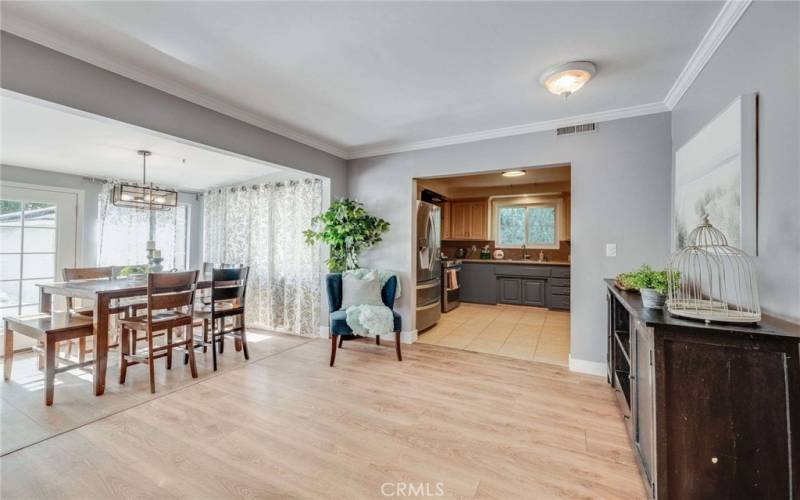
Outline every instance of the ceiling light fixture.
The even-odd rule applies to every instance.
[[[541,76],[539,80],[540,84],[545,87],[548,91],[556,95],[563,96],[565,99],[581,88],[596,74],[597,70],[596,66],[592,62],[586,61],[574,61],[548,68]]]
[[[156,210],[168,210],[177,206],[177,192],[173,190],[155,187],[152,182],[148,185],[146,179],[146,158],[152,154],[150,151],[141,150],[136,153],[142,157],[143,161],[143,180],[141,185],[127,182],[120,182],[114,185],[112,192],[112,203],[116,206],[139,209]]]
[[[523,170],[510,170],[512,171],[507,171],[502,173],[502,176],[507,177],[518,177],[526,175],[526,172]]]

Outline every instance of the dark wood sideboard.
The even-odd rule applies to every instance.
[[[606,280],[608,308],[608,380],[616,392],[648,493],[651,498],[688,500],[717,498],[776,499],[800,499],[800,326],[765,318],[759,325],[706,324],[677,318],[664,311],[644,308],[638,293],[619,291],[610,280]]]

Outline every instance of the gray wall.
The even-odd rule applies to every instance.
[[[800,155],[797,148],[800,143],[800,5],[796,2],[757,2],[751,5],[675,108],[672,117],[673,146],[676,151],[735,98],[741,94],[757,92],[759,97],[759,169],[758,256],[756,260],[761,304],[764,311],[796,321],[800,320],[800,195]]]
[[[0,41],[0,86],[6,89],[85,111],[261,160],[330,178],[332,198],[346,195],[346,162],[342,159],[279,135],[203,107],[8,33],[2,31]]]
[[[662,267],[668,258],[671,163],[670,114],[662,113],[653,115],[601,123],[596,134],[557,138],[552,131],[357,160],[349,162],[349,195],[365,203],[369,211],[388,220],[392,227],[383,242],[365,254],[361,263],[399,271],[404,292],[398,304],[404,323],[404,330],[413,330],[412,313],[414,290],[413,232],[414,178],[540,165],[572,163],[572,291],[571,356],[582,361],[605,362],[605,297],[603,279],[647,262]],[[617,243],[617,258],[605,258],[605,243]]]
[[[0,182],[14,182],[53,187],[59,187],[80,190],[84,192],[84,206],[82,255],[79,256],[79,265],[94,266],[97,261],[97,237],[96,225],[98,210],[98,196],[101,190],[102,184],[85,179],[81,176],[28,168],[5,165],[0,165]],[[203,214],[202,199],[197,200],[194,194],[186,193],[179,193],[179,201],[188,204],[190,208],[189,247],[189,266],[196,269],[202,267],[202,218]]]

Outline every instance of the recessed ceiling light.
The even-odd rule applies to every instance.
[[[591,62],[587,61],[574,61],[548,68],[540,77],[539,82],[550,92],[556,95],[567,97],[577,91],[595,75],[597,70],[595,65]]]
[[[510,170],[512,171],[507,171],[502,173],[502,176],[507,177],[516,177],[523,176],[527,173],[526,172],[522,170]]]

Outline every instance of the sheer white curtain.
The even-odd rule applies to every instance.
[[[150,238],[150,211],[126,207],[116,207],[111,201],[112,182],[104,184],[98,199],[97,233],[98,237],[98,265],[103,266],[113,265],[119,266],[143,264],[147,263],[146,243]],[[163,260],[162,265],[165,270],[175,267],[183,267],[183,262],[177,263],[175,258],[177,214],[178,210],[172,209],[164,211],[152,211],[155,228],[155,240],[157,249],[161,251]]]
[[[242,263],[250,266],[247,294],[247,322],[251,325],[306,336],[316,336],[319,322],[320,298],[320,246],[306,246],[302,231],[308,228],[311,218],[320,213],[322,206],[322,182],[318,179],[303,180],[221,188],[206,192],[204,198],[204,261],[217,263]]]

